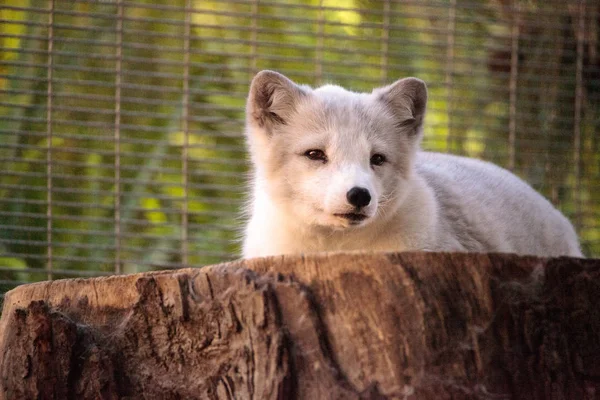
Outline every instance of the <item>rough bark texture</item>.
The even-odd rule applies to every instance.
[[[7,294],[0,324],[0,397],[7,399],[198,399],[600,399],[600,260],[525,258],[507,255],[404,253],[400,254],[337,254],[247,260],[202,268],[93,279],[64,280],[21,286]]]

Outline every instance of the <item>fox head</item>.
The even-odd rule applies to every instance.
[[[411,177],[415,155],[420,143],[427,100],[427,90],[424,82],[415,78],[406,78],[368,93],[355,93],[333,85],[327,85],[315,89],[302,85],[298,85],[279,73],[271,71],[261,71],[252,80],[246,107],[246,134],[254,170],[254,184],[267,195],[271,203],[295,220],[311,225],[337,229],[363,226],[378,218],[384,218],[400,204],[409,189],[406,184]]]

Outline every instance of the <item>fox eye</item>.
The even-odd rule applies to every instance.
[[[316,161],[322,161],[323,163],[328,162],[327,157],[323,151],[322,150],[314,149],[309,149],[311,150],[307,150],[304,154],[308,159]]]
[[[370,164],[376,166],[380,166],[385,162],[387,161],[386,157],[384,155],[380,154],[374,154],[370,159]]]

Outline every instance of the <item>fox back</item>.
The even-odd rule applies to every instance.
[[[246,138],[253,166],[248,221],[244,235],[243,256],[248,257],[322,251],[353,250],[403,251],[408,250],[444,251],[507,252],[548,256],[561,255],[581,256],[577,237],[570,222],[546,200],[518,177],[492,164],[466,158],[419,151],[427,102],[427,88],[422,80],[407,77],[370,93],[355,93],[331,84],[316,89],[296,84],[281,74],[271,71],[261,71],[252,81],[246,108]]]

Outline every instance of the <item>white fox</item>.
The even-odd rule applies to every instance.
[[[427,90],[424,82],[415,78],[406,78],[369,93],[355,93],[331,84],[314,89],[296,84],[277,72],[263,71],[254,76],[248,97],[246,134],[253,167],[252,191],[243,246],[243,257],[341,250],[503,252],[544,256],[582,256],[576,234],[570,222],[544,198],[515,175],[490,163],[456,156],[419,151],[427,100]]]

